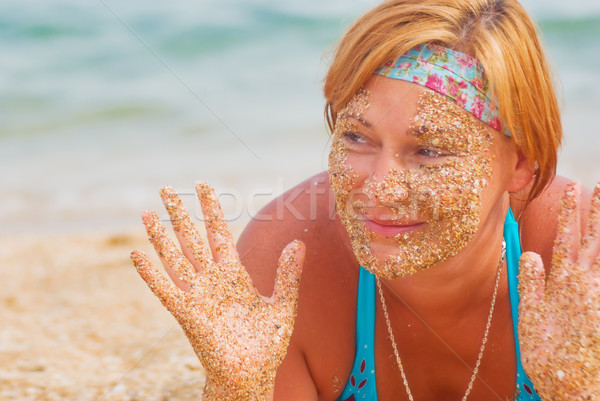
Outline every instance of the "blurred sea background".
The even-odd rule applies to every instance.
[[[371,0],[288,1],[274,0],[125,0],[1,0],[0,15],[0,233],[52,233],[140,228],[139,215],[144,208],[162,209],[157,190],[168,183],[182,193],[187,204],[193,205],[193,185],[198,179],[210,182],[223,195],[228,218],[235,224],[244,224],[266,201],[327,166],[328,136],[324,123],[321,87],[329,54],[341,34],[356,17],[379,2]],[[523,0],[525,6],[539,23],[548,55],[558,77],[566,139],[560,158],[559,172],[590,186],[600,179],[600,2],[588,0]]]

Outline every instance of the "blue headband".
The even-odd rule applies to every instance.
[[[466,54],[434,44],[419,45],[411,49],[394,62],[390,62],[375,71],[376,74],[421,85],[447,96],[460,106],[491,127],[509,136],[510,132],[505,128],[498,114],[498,104],[489,91],[489,85],[482,65],[474,58]]]

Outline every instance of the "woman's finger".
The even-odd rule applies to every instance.
[[[535,310],[544,299],[545,291],[545,272],[542,260],[538,254],[531,252],[526,252],[521,255],[519,265],[518,288],[520,299],[520,306],[527,310]]]
[[[186,289],[191,285],[195,278],[194,268],[189,261],[176,246],[169,237],[164,226],[160,222],[156,213],[151,211],[145,211],[142,215],[142,220],[146,228],[149,239],[161,260],[165,269],[175,284],[181,288]]]
[[[600,181],[595,188],[591,200],[591,205],[587,230],[583,240],[583,251],[581,256],[583,260],[593,261],[599,257],[600,251]]]
[[[305,247],[303,242],[296,240],[287,245],[280,256],[272,299],[275,304],[282,305],[291,308],[295,311],[298,297],[301,273],[305,255]]]
[[[196,229],[180,198],[174,190],[170,187],[165,187],[160,190],[160,195],[170,217],[175,234],[180,244],[182,251],[187,259],[197,262],[195,269],[198,273],[201,268],[212,262],[211,256],[201,236]]]
[[[558,217],[557,234],[554,244],[553,252],[552,265],[550,272],[550,280],[554,283],[559,284],[564,284],[571,271],[567,269],[567,265],[574,265],[577,263],[579,251],[581,246],[581,241],[580,220],[578,203],[580,191],[579,183],[573,182],[568,184],[562,197],[561,202],[561,210]]]
[[[131,258],[139,274],[146,283],[152,292],[160,299],[162,303],[176,318],[180,318],[184,310],[183,304],[185,301],[186,294],[180,290],[157,270],[150,261],[146,254],[141,251],[135,250],[131,253]]]
[[[532,349],[540,338],[540,331],[539,322],[546,318],[543,313],[545,297],[545,273],[542,260],[539,255],[532,252],[524,252],[520,259],[518,281],[519,304],[518,313],[519,319],[517,329],[523,355],[524,359],[523,362],[525,369],[532,369],[537,361],[528,358],[533,354]]]
[[[225,259],[239,259],[234,242],[233,237],[225,221],[223,212],[217,196],[213,188],[204,182],[196,183],[196,189],[201,205],[205,220],[208,240],[214,260],[218,263]]]

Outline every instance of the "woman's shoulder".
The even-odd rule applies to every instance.
[[[340,241],[343,241],[340,225],[335,214],[335,202],[329,186],[327,174],[324,172],[311,177],[290,189],[273,200],[259,211],[251,220],[242,233],[237,244],[238,251],[243,262],[247,267],[261,292],[269,293],[273,285],[278,258],[285,246],[295,239],[304,242],[307,250],[306,257],[306,263],[321,261],[329,252],[344,248]],[[269,288],[262,288],[265,278]]]
[[[335,200],[329,184],[327,172],[323,172],[309,178],[274,199],[255,215],[241,234],[237,246],[242,262],[248,263],[248,268],[255,274],[253,265],[260,260],[258,280],[262,279],[261,275],[270,274],[267,281],[271,283],[271,290],[278,259],[284,247],[294,240],[303,241],[306,247],[306,264],[319,264],[320,269],[326,268],[324,264],[332,259],[347,263],[354,260],[348,237],[335,212]]]
[[[531,251],[540,254],[547,268],[551,265],[553,244],[555,239],[562,196],[567,186],[574,181],[561,176],[556,176],[542,193],[528,204],[523,201],[526,195],[518,194],[511,199],[511,206],[520,226],[521,245],[524,251]],[[589,212],[591,196],[591,190],[582,187],[579,205],[581,213],[582,229],[586,226],[587,217]]]

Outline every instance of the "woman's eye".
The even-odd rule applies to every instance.
[[[418,151],[419,155],[432,158],[437,158],[443,155],[442,154],[442,153],[438,151],[433,150],[431,149],[423,148]]]
[[[352,144],[362,144],[367,143],[367,140],[361,135],[357,133],[353,132],[347,132],[343,134],[344,139],[348,142]]]

